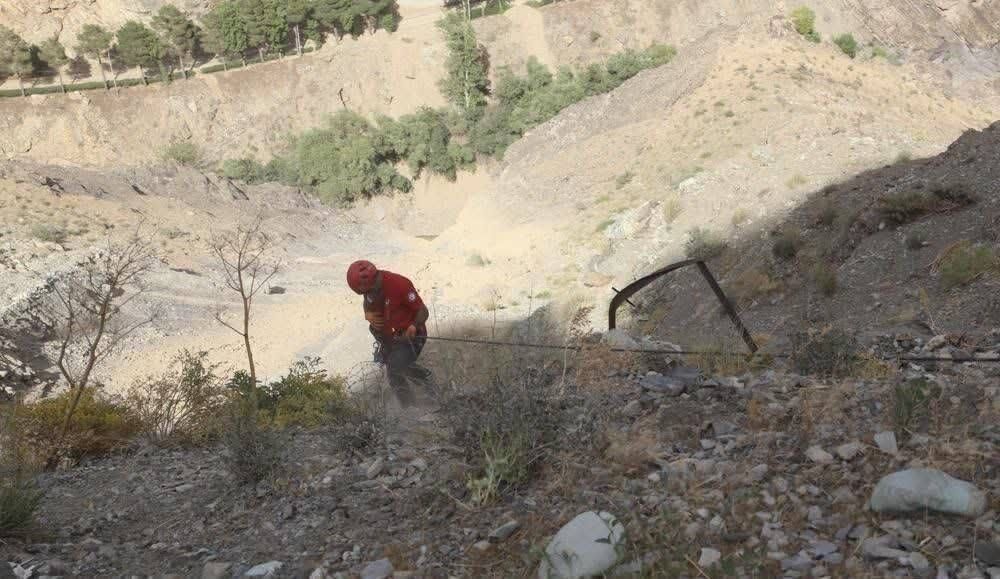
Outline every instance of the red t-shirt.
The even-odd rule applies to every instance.
[[[384,336],[389,337],[401,334],[412,324],[424,305],[421,298],[408,278],[388,271],[381,270],[382,282],[380,290],[377,294],[364,296],[364,309],[366,313],[373,314],[375,319],[383,324],[382,332]],[[418,332],[423,333],[424,328],[418,325]]]

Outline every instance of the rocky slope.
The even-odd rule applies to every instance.
[[[569,358],[568,382],[560,380],[559,363],[530,388],[548,407],[545,425],[554,435],[538,456],[530,481],[491,504],[476,506],[467,484],[481,459],[457,445],[470,417],[443,403],[415,413],[389,415],[386,445],[345,446],[347,428],[295,433],[282,445],[282,474],[254,487],[239,486],[230,478],[221,448],[170,450],[140,445],[116,457],[90,461],[75,469],[41,476],[45,495],[38,536],[0,544],[0,557],[25,576],[150,574],[213,577],[531,577],[538,566],[561,566],[550,542],[559,528],[589,510],[608,512],[622,524],[607,549],[598,541],[562,543],[579,558],[621,577],[891,577],[992,578],[1000,575],[998,508],[1000,395],[995,366],[949,366],[933,371],[915,366],[879,379],[815,380],[777,370],[738,376],[714,376],[660,357],[630,362],[604,353],[598,366],[586,358]],[[976,497],[967,515],[946,515],[932,508],[907,513],[868,503],[883,476],[913,468],[932,468],[974,485]],[[898,385],[917,378],[934,388],[927,405],[900,417]],[[507,405],[528,394],[512,382],[505,386]],[[504,369],[529,381],[521,365]],[[463,393],[489,396],[471,385]]]
[[[996,298],[1000,280],[1000,198],[998,183],[1000,122],[979,131],[969,131],[938,156],[894,163],[833,184],[813,194],[783,220],[774,221],[758,230],[748,230],[733,241],[733,249],[710,261],[724,288],[740,301],[743,317],[751,328],[772,338],[774,347],[783,348],[789,335],[806,328],[832,326],[848,329],[871,340],[887,333],[906,333],[925,340],[938,333],[962,336],[958,347],[989,339],[990,332],[1000,326],[1000,305]],[[701,334],[717,310],[696,276],[676,276],[636,297],[647,305],[648,322],[675,341]],[[906,195],[956,195],[960,201],[914,210],[900,223],[887,212],[887,203]],[[956,285],[944,278],[952,255],[966,247],[983,247],[982,271],[970,268]],[[815,267],[825,264],[837,281],[832,293],[824,296],[816,282]],[[773,249],[786,231],[794,231],[795,253],[783,260]]]

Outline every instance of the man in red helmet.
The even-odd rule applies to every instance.
[[[384,364],[388,367],[389,381],[403,406],[414,403],[414,395],[409,384],[409,379],[426,380],[430,372],[414,364],[426,341],[427,332],[425,324],[429,316],[429,312],[410,280],[403,276],[386,270],[379,270],[370,261],[360,260],[351,264],[347,272],[347,281],[350,288],[356,293],[364,296],[364,312],[370,331],[377,341],[376,361]]]

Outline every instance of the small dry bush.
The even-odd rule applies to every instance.
[[[973,245],[968,240],[963,240],[948,247],[938,258],[935,263],[940,274],[942,285],[947,289],[968,284],[988,272],[1000,270],[1000,260],[991,247],[983,245]]]
[[[838,281],[836,271],[830,264],[821,262],[816,264],[813,269],[812,274],[813,280],[816,287],[824,296],[829,297],[834,295],[838,288]]]
[[[802,245],[802,240],[801,235],[798,229],[789,227],[783,230],[774,243],[772,247],[772,252],[775,257],[781,260],[787,261],[793,259],[797,254]]]
[[[927,190],[908,191],[892,193],[887,195],[879,200],[878,209],[879,215],[887,224],[895,226],[906,224],[932,212],[945,212],[975,204],[978,198],[962,183],[947,183],[941,182],[933,185]]]
[[[635,476],[647,472],[659,456],[659,445],[655,433],[648,430],[640,430],[636,432],[623,433],[615,431],[608,431],[606,435],[608,440],[608,444],[604,452],[605,456],[617,470],[628,475]]]
[[[859,345],[856,338],[842,331],[831,328],[826,328],[819,330],[812,329],[806,332],[798,332],[792,336],[792,363],[796,371],[804,375],[815,375],[825,377],[840,377],[852,375],[855,369],[859,351]]]
[[[769,273],[760,269],[755,268],[742,271],[732,281],[729,288],[734,298],[742,304],[748,304],[760,298],[774,294],[780,291],[783,287],[780,280],[773,279]]]
[[[519,487],[528,481],[546,453],[546,447],[553,442],[560,427],[561,419],[555,394],[551,386],[556,379],[555,375],[545,376],[526,370],[519,380],[504,383],[497,380],[486,386],[457,395],[446,403],[442,413],[448,420],[456,444],[465,449],[468,461],[474,465],[475,473],[468,479],[468,487],[474,503],[485,504],[495,501],[505,490]]]
[[[895,385],[892,405],[894,422],[894,429],[898,436],[905,438],[919,426],[926,428],[929,417],[929,408],[932,401],[940,397],[942,392],[940,387],[924,378],[917,378]]]
[[[86,388],[81,394],[79,402],[63,441],[57,438],[73,394],[68,390],[54,397],[24,405],[18,421],[31,452],[37,456],[55,456],[75,461],[85,457],[107,454],[128,444],[143,429],[140,420],[123,401],[115,397],[98,394],[94,388]]]
[[[727,247],[727,242],[717,234],[702,228],[694,228],[689,233],[689,237],[685,244],[685,254],[690,259],[695,259],[706,261],[719,256],[724,252]]]
[[[260,396],[258,389],[252,383],[248,374],[242,371],[236,373],[228,385],[235,395],[226,408],[221,438],[226,451],[225,455],[229,471],[240,484],[255,484],[272,476],[281,467],[283,439],[280,433],[261,420],[262,410],[259,400]]]
[[[206,359],[207,352],[194,353],[184,350],[175,357],[172,366],[168,372],[157,378],[149,378],[133,385],[126,398],[126,402],[138,419],[146,436],[155,443],[162,444],[177,442],[197,442],[211,439],[218,435],[220,424],[217,416],[227,401],[227,390],[216,372],[218,366],[209,364]]]

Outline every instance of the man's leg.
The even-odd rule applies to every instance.
[[[390,385],[402,406],[411,406],[415,401],[415,396],[408,379],[408,372],[410,366],[416,358],[408,343],[403,341],[393,344],[386,360]]]

